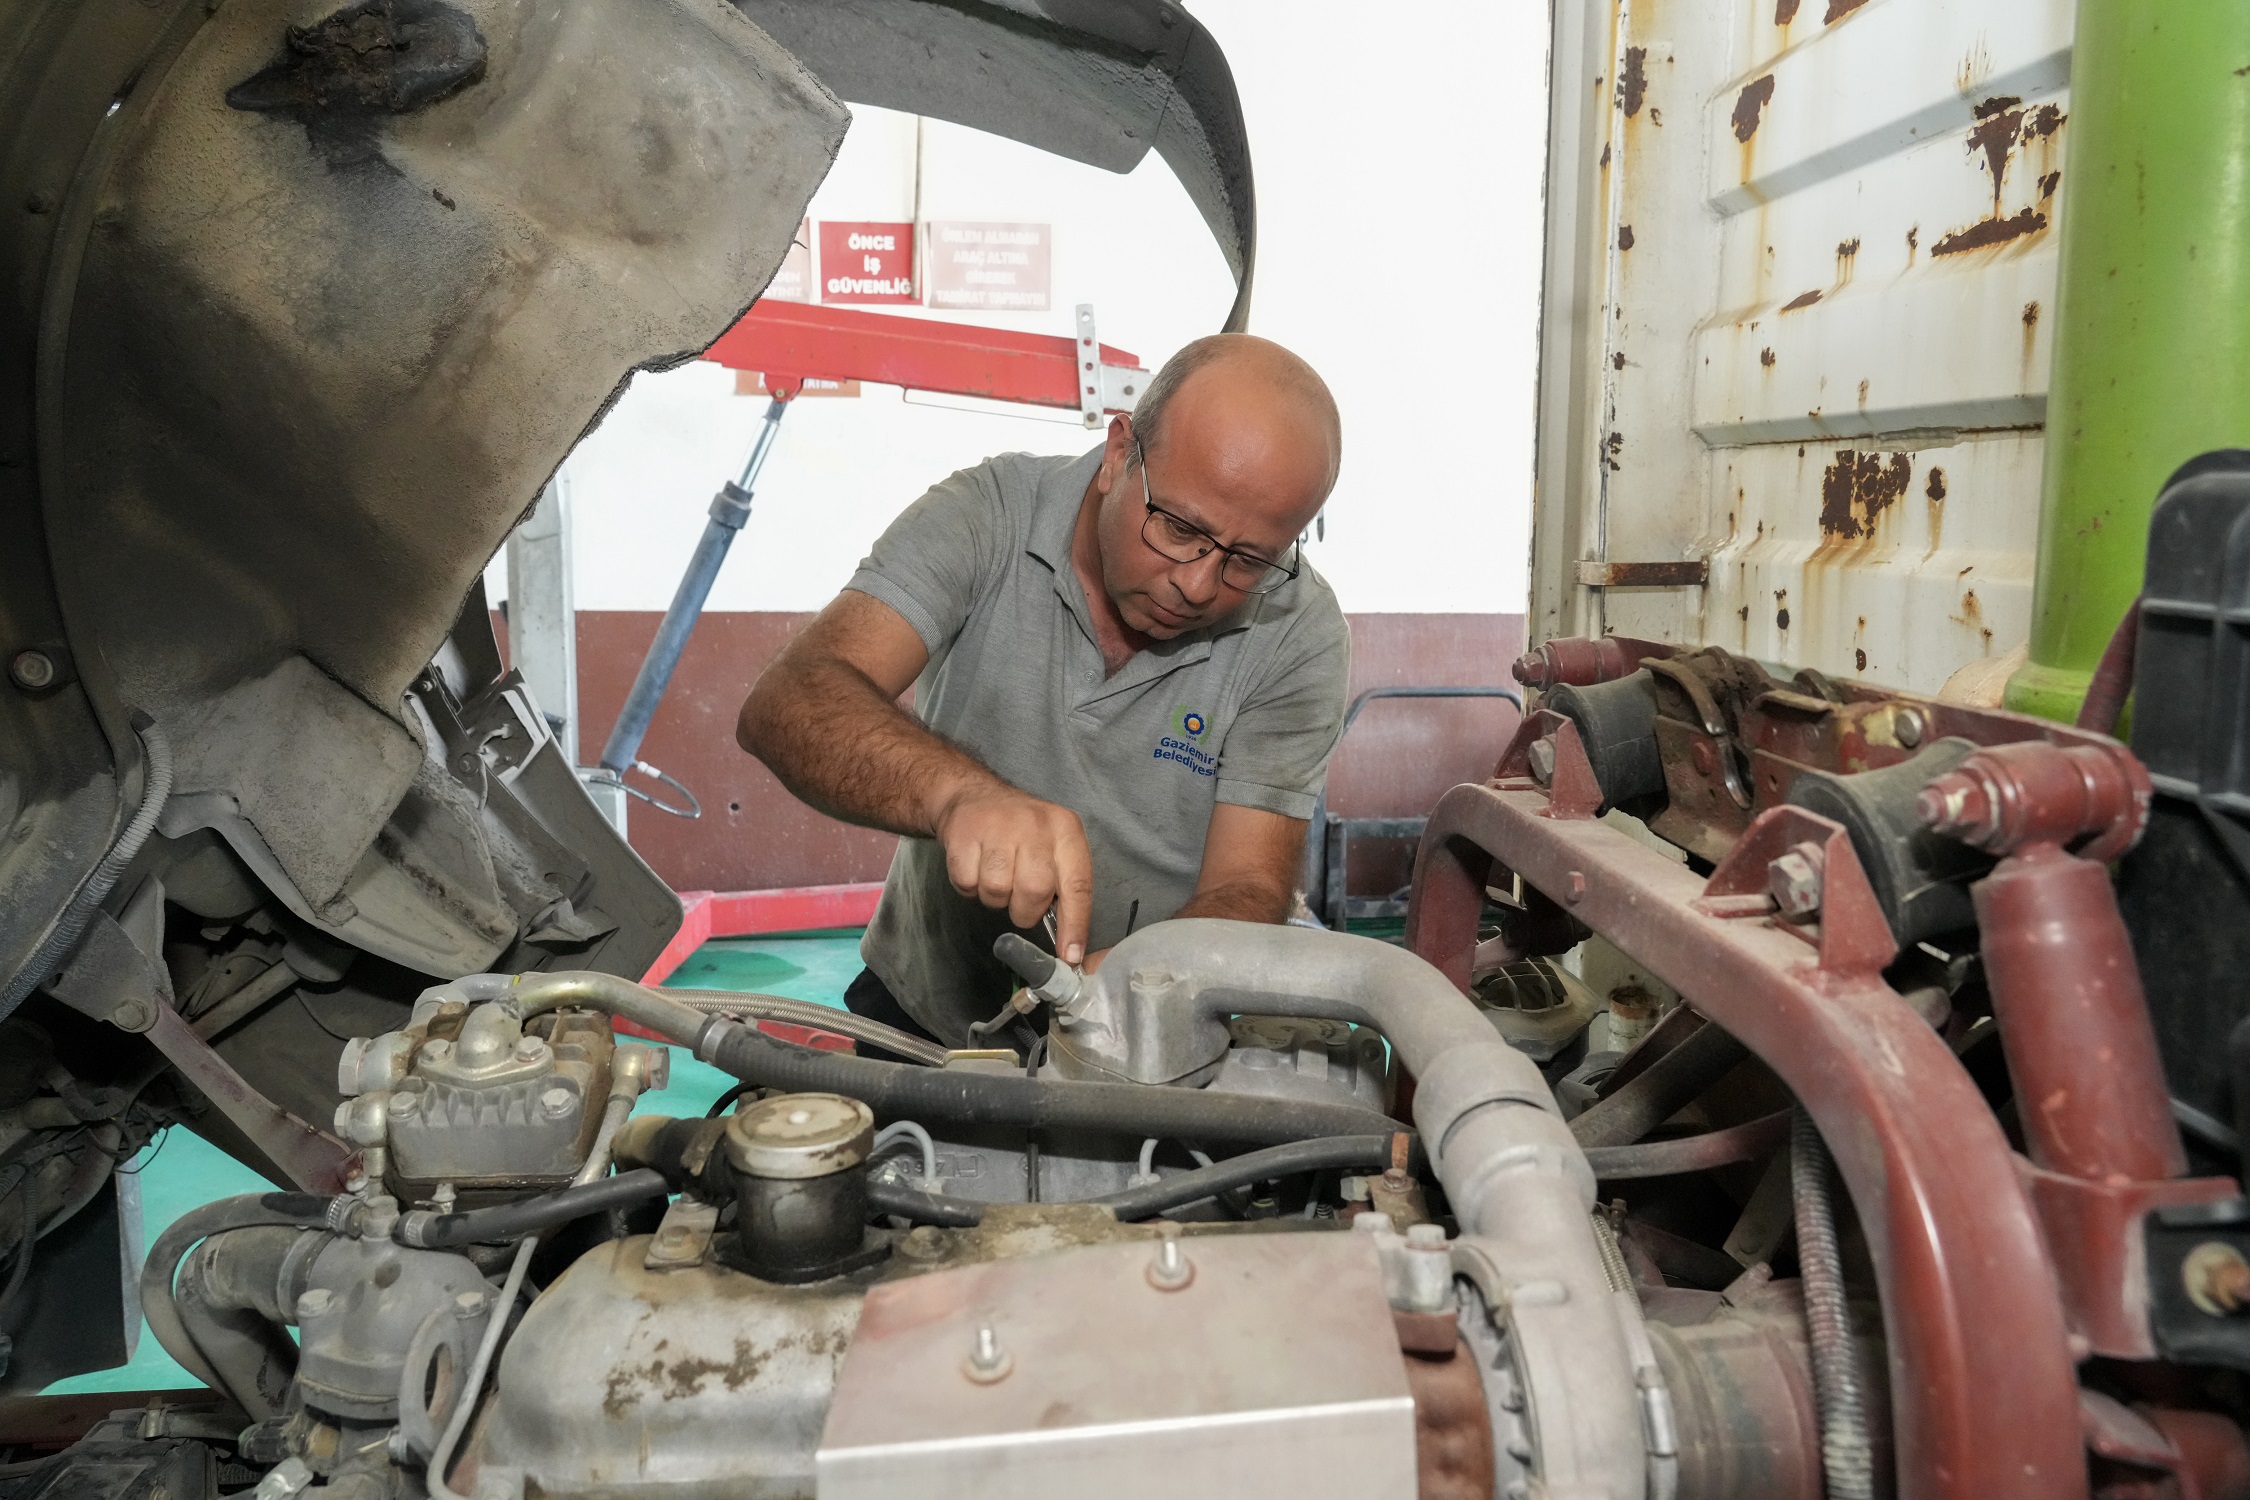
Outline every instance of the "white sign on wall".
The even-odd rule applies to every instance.
[[[932,307],[984,311],[1047,311],[1050,305],[1052,233],[1050,224],[933,221],[928,225],[929,303]]]

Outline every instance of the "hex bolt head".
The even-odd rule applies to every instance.
[[[993,1327],[987,1323],[977,1329],[972,1349],[963,1366],[965,1375],[974,1383],[989,1384],[1005,1379],[1013,1367],[1013,1355],[1001,1344]]]
[[[541,1107],[549,1117],[559,1119],[569,1114],[575,1101],[575,1097],[570,1090],[560,1087],[546,1089],[540,1096]]]
[[[419,1090],[401,1090],[392,1096],[389,1112],[393,1119],[418,1113],[420,1106]]]
[[[1556,768],[1557,756],[1553,741],[1549,739],[1535,740],[1527,749],[1526,755],[1528,767],[1533,780],[1541,786],[1551,786]]]
[[[488,1294],[473,1289],[457,1294],[453,1301],[453,1313],[458,1319],[469,1320],[482,1316],[489,1306],[491,1300]]]
[[[1193,1263],[1185,1254],[1176,1234],[1165,1234],[1145,1274],[1151,1285],[1161,1291],[1178,1291],[1189,1285],[1194,1279],[1195,1269]]]
[[[538,1058],[544,1050],[544,1044],[535,1036],[522,1036],[514,1045],[514,1055],[520,1060],[528,1061]]]
[[[33,691],[44,689],[53,683],[58,675],[55,663],[46,653],[36,650],[23,650],[15,654],[10,663],[10,677],[21,688]]]
[[[1405,1236],[1408,1250],[1446,1252],[1448,1248],[1447,1234],[1441,1225],[1430,1223],[1422,1223],[1409,1226]]]
[[[302,1293],[297,1301],[295,1309],[297,1319],[300,1324],[324,1317],[333,1309],[335,1298],[329,1290],[322,1288],[313,1288]]]
[[[1824,855],[1817,845],[1803,843],[1794,847],[1772,861],[1769,867],[1769,890],[1781,912],[1788,916],[1799,917],[1811,915],[1820,909]]]

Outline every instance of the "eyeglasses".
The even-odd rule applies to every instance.
[[[1159,554],[1176,563],[1198,562],[1215,551],[1225,554],[1219,576],[1226,586],[1247,594],[1270,593],[1298,575],[1299,566],[1273,561],[1219,542],[1206,531],[1158,506],[1149,487],[1145,450],[1136,439],[1134,448],[1142,471],[1147,513],[1142,530],[1143,541]],[[1292,546],[1292,559],[1301,549]]]

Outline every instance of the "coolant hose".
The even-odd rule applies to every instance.
[[[178,1264],[189,1248],[209,1236],[237,1229],[271,1226],[317,1229],[330,1228],[329,1211],[332,1200],[303,1193],[270,1192],[222,1199],[191,1210],[166,1229],[149,1249],[139,1280],[140,1302],[150,1331],[169,1355],[190,1374],[218,1391],[229,1388],[194,1344],[174,1302],[173,1283]]]
[[[1131,1135],[1261,1144],[1338,1135],[1362,1135],[1395,1131],[1396,1121],[1371,1109],[1187,1089],[1030,1078],[1021,1075],[932,1069],[800,1047],[679,1003],[660,992],[611,975],[579,971],[521,976],[504,994],[523,1016],[575,1005],[603,1010],[692,1048],[697,1057],[746,1082],[798,1092],[830,1092],[860,1099],[880,1117],[964,1126],[991,1125],[1023,1129],[1087,1129]],[[1489,1026],[1478,1019],[1484,1037],[1493,1037]]]
[[[1874,1492],[1872,1447],[1862,1392],[1834,1219],[1829,1155],[1812,1116],[1801,1107],[1795,1112],[1791,1136],[1791,1178],[1800,1275],[1809,1334],[1814,1389],[1820,1424],[1820,1448],[1828,1500],[1872,1500]]]
[[[131,722],[143,748],[145,769],[141,802],[114,844],[80,888],[49,933],[22,968],[0,988],[0,1020],[9,1017],[27,995],[73,953],[95,911],[150,835],[172,788],[174,763],[168,741],[148,715],[135,711]]]
[[[1081,1201],[1110,1208],[1120,1221],[1136,1221],[1251,1184],[1318,1170],[1380,1169],[1390,1165],[1399,1133],[1383,1135],[1339,1136],[1290,1142],[1250,1152],[1125,1191]],[[980,1222],[987,1205],[928,1193],[903,1185],[870,1179],[869,1202],[872,1209],[918,1222],[968,1228]]]
[[[664,1176],[653,1169],[643,1168],[514,1203],[457,1213],[417,1210],[401,1215],[392,1236],[401,1245],[421,1249],[453,1249],[472,1244],[503,1242],[560,1225],[588,1215],[630,1205],[669,1192]]]

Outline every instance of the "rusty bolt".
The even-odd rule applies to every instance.
[[[10,675],[17,685],[25,690],[36,691],[48,687],[56,680],[57,672],[53,659],[43,652],[36,650],[25,650],[17,653],[11,660]]]
[[[1540,786],[1550,786],[1553,780],[1558,759],[1553,740],[1543,738],[1533,742],[1527,749],[1526,760],[1532,777]]]
[[[1898,711],[1893,718],[1893,732],[1900,745],[1907,748],[1914,748],[1920,745],[1926,731],[1926,725],[1922,715],[1918,710],[1907,708]]]
[[[2181,1274],[2185,1289],[2196,1306],[2209,1315],[2222,1317],[2235,1314],[2250,1306],[2250,1262],[2232,1245],[2216,1240],[2197,1245],[2184,1260]]]
[[[1774,860],[1769,867],[1769,890],[1781,912],[1787,916],[1801,917],[1816,913],[1820,906],[1825,854],[1819,846],[1811,843],[1799,843]]]
[[[1542,689],[1550,685],[1550,674],[1545,653],[1531,652],[1522,656],[1513,664],[1512,674],[1521,685],[1535,689]]]
[[[1707,777],[1716,775],[1718,770],[1716,750],[1709,739],[1699,738],[1691,742],[1691,757],[1698,773]]]

